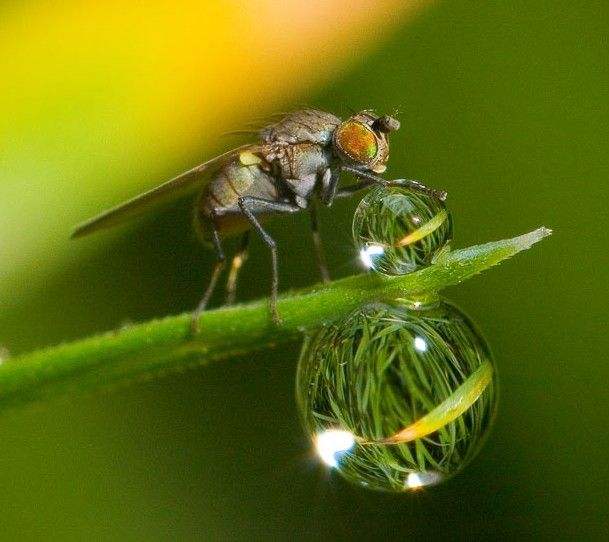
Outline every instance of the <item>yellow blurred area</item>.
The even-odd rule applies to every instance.
[[[193,153],[204,159],[221,147],[220,134],[285,105],[306,103],[311,91],[353,65],[365,53],[426,2],[390,0],[242,1],[225,0],[212,2],[30,2],[1,6],[0,15],[0,174],[0,306],[10,306],[83,250],[92,250],[92,245],[76,247],[67,240],[72,225],[115,202],[190,166]]]

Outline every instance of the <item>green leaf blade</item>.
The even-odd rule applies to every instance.
[[[125,329],[38,351],[8,360],[0,366],[0,410],[67,393],[79,393],[122,384],[138,379],[147,379],[171,372],[182,371],[194,366],[273,348],[298,339],[304,331],[345,315],[364,303],[389,301],[432,293],[465,280],[530,247],[551,233],[546,227],[520,236],[458,250],[450,253],[431,266],[411,274],[397,277],[384,277],[374,274],[358,275],[281,296],[278,307],[284,322],[279,328],[270,321],[266,300],[208,311],[201,317],[201,333],[194,337],[189,333],[190,314],[184,314],[135,325]]]

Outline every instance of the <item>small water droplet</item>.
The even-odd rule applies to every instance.
[[[366,269],[371,269],[386,275],[403,275],[432,264],[433,258],[445,248],[452,238],[452,219],[444,203],[433,196],[399,187],[377,187],[369,192],[361,201],[354,215],[353,224],[353,236],[361,262]]]

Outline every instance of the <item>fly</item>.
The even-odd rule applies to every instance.
[[[272,262],[272,284],[269,302],[272,319],[276,323],[281,322],[277,307],[278,285],[278,253],[275,241],[263,227],[261,221],[270,215],[290,214],[309,209],[317,263],[323,280],[329,280],[317,225],[316,200],[329,207],[336,198],[348,197],[373,184],[406,186],[429,193],[444,201],[447,193],[429,188],[417,181],[401,179],[389,181],[380,176],[385,170],[389,155],[388,134],[399,129],[400,123],[392,116],[379,116],[367,109],[343,121],[333,114],[313,109],[306,109],[290,113],[259,131],[259,142],[239,147],[218,156],[77,226],[71,237],[76,238],[113,226],[142,213],[158,202],[169,200],[193,191],[198,192],[195,207],[195,227],[201,238],[213,245],[217,258],[205,293],[192,315],[192,330],[196,333],[199,328],[199,317],[208,304],[225,264],[226,259],[222,244],[224,238],[242,233],[240,248],[232,258],[226,286],[228,304],[234,301],[239,271],[247,256],[250,230],[254,230],[269,248]],[[350,173],[358,179],[357,183],[338,189],[340,172]]]

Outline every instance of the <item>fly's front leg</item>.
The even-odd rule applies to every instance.
[[[443,190],[438,190],[428,187],[419,181],[412,179],[396,179],[389,181],[389,186],[395,186],[411,188],[427,194],[432,196],[441,201],[445,201],[447,197],[447,192]]]
[[[447,191],[433,189],[416,180],[403,179],[387,180],[381,177],[368,172],[365,172],[350,166],[343,166],[342,169],[347,172],[363,180],[368,180],[372,183],[376,183],[385,186],[397,186],[411,188],[423,192],[436,198],[443,201],[447,198]]]
[[[225,255],[221,243],[217,227],[213,219],[209,221],[208,227],[211,227],[211,239],[216,252],[217,260],[213,268],[211,278],[204,295],[192,315],[191,322],[191,330],[193,334],[197,334],[200,328],[199,323],[200,316],[207,306],[216,286],[219,277],[225,265]]]
[[[248,231],[243,234],[238,252],[232,258],[226,285],[226,304],[230,305],[234,303],[236,296],[237,283],[240,269],[247,259],[248,255],[249,237],[250,232]]]
[[[293,213],[301,210],[299,206],[291,203],[272,201],[255,197],[245,196],[239,198],[238,203],[240,209],[242,213],[248,220],[252,226],[259,234],[264,242],[269,248],[271,252],[272,266],[272,282],[270,302],[270,310],[273,321],[278,325],[282,322],[277,310],[278,284],[278,256],[276,244],[274,240],[262,227],[256,216],[257,214],[266,213]]]
[[[324,253],[323,246],[319,230],[318,214],[316,202],[313,199],[310,203],[309,208],[312,235],[317,265],[323,282],[326,283],[330,282],[330,277]]]
[[[345,198],[350,197],[357,192],[366,188],[375,183],[375,181],[369,179],[361,180],[354,184],[343,188],[336,193],[336,198]]]

